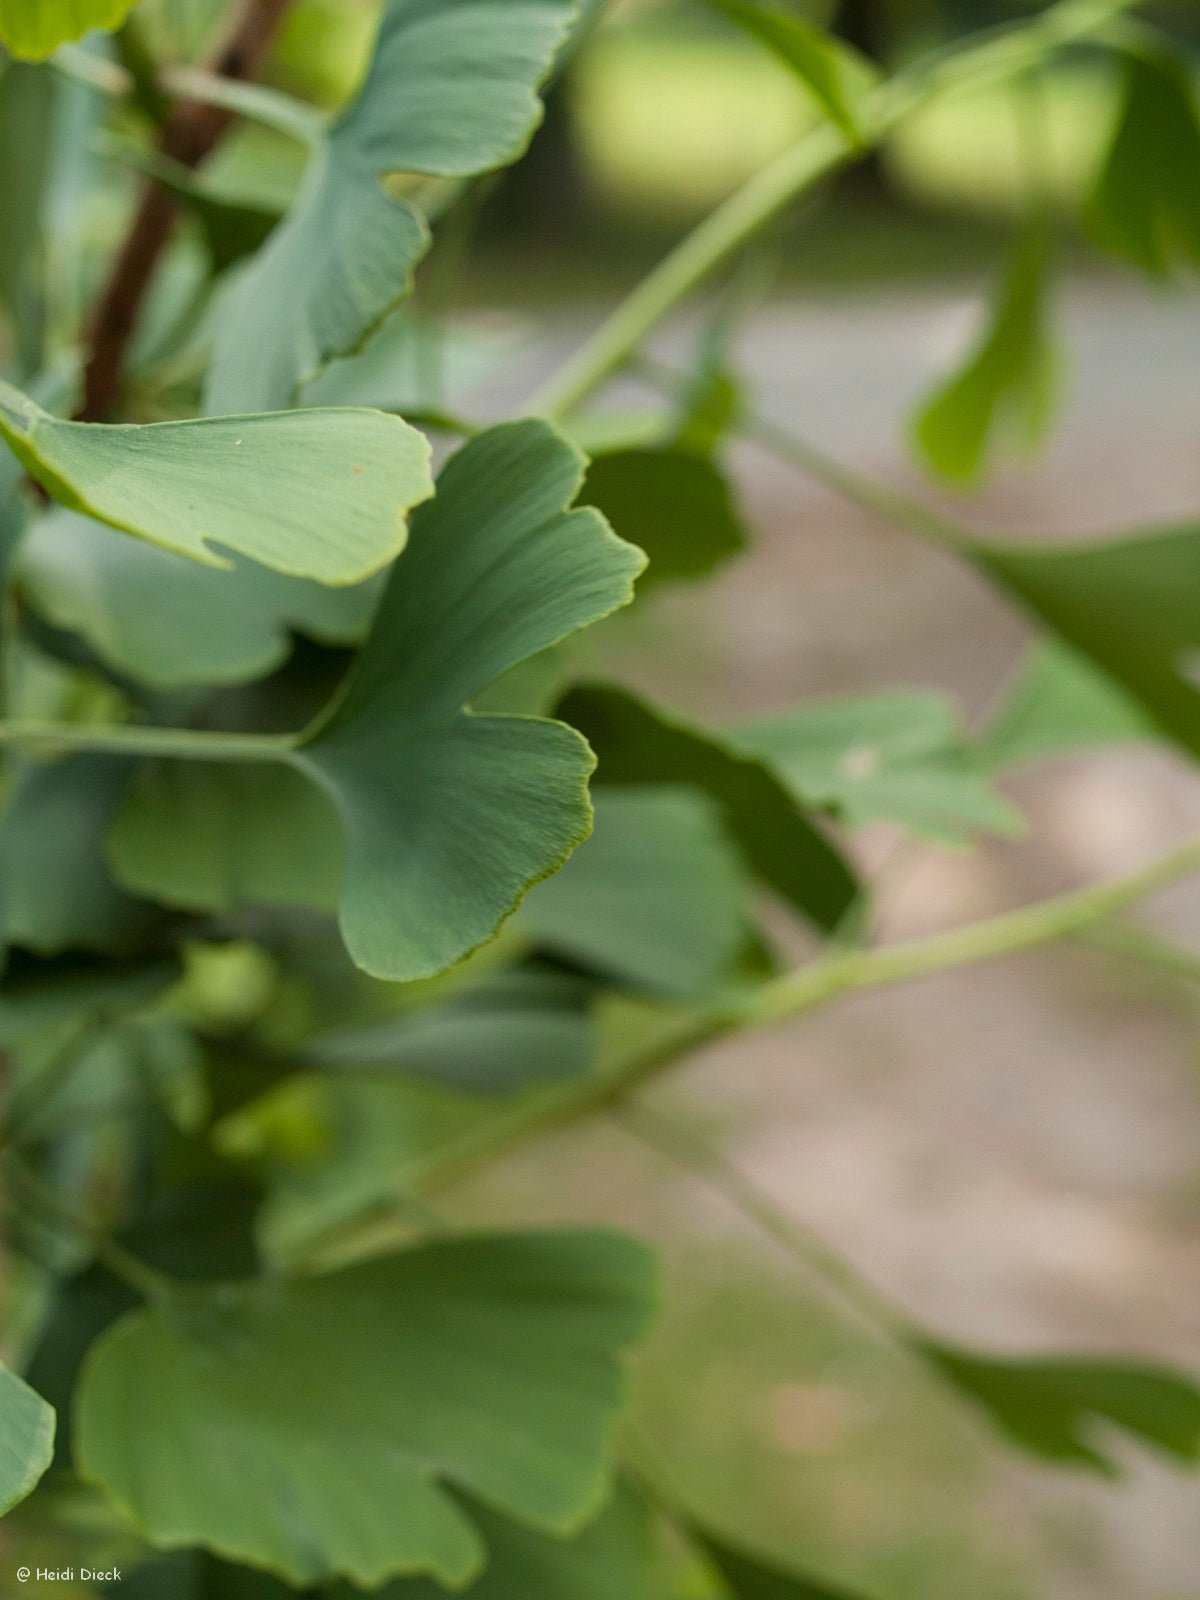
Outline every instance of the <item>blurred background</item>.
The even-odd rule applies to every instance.
[[[875,1282],[944,1336],[1010,1350],[1072,1349],[1159,1355],[1200,1373],[1200,1107],[1196,992],[1083,948],[1056,950],[840,1005],[793,1027],[707,1053],[658,1094]],[[1082,55],[1025,90],[984,92],[912,119],[882,157],[853,171],[768,241],[760,290],[737,343],[738,364],[760,411],[868,475],[920,494],[978,526],[1043,539],[1194,517],[1200,504],[1200,300],[1188,282],[1152,288],[1098,256],[1075,221],[1117,110],[1116,68]],[[645,1424],[684,1491],[720,1526],[898,1600],[1193,1600],[1200,1591],[1200,1483],[1120,1444],[1126,1475],[1113,1483],[1028,1467],[910,1362],[881,1345],[726,1206],[613,1124],[571,1134],[458,1198],[464,1217],[607,1217],[654,1233],[669,1256],[668,1312],[645,1362]],[[463,336],[457,397],[476,414],[509,412],[667,247],[814,118],[784,67],[719,19],[668,0],[612,0],[555,93],[533,154],[475,218],[471,255],[444,236],[420,283],[427,307],[453,306]],[[928,685],[951,693],[977,728],[998,706],[1028,643],[1024,622],[956,562],[841,501],[748,445],[735,456],[752,551],[704,586],[671,593],[604,632],[604,649],[628,680],[707,718],[762,711],[833,691]],[[1128,747],[1031,770],[1008,787],[1029,822],[1025,836],[967,854],[904,843],[878,828],[858,837],[863,860],[880,872],[880,927],[889,938],[924,933],[1138,865],[1200,823],[1200,779],[1166,751]],[[1016,227],[1034,198],[1053,213],[1062,268],[1055,312],[1062,362],[1057,426],[1037,459],[1006,463],[980,495],[953,502],[920,475],[908,444],[913,407],[972,345]],[[948,38],[1030,8],[981,0],[850,0],[811,11],[887,67]],[[334,104],[354,78],[370,39],[374,7],[359,0],[300,0],[275,59],[277,83]],[[221,154],[228,183],[287,189],[289,151],[256,133]],[[1200,938],[1200,903],[1185,889],[1155,903],[1159,926]],[[663,331],[654,352],[683,365],[703,332],[701,310]],[[197,0],[162,0],[159,11],[179,36],[212,16]],[[1159,15],[1200,50],[1200,6],[1183,2]],[[637,406],[649,395],[629,380],[611,402]],[[1041,129],[1036,164],[1025,141],[1031,114]]]

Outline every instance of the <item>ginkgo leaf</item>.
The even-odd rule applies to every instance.
[[[0,1516],[31,1492],[50,1465],[53,1455],[55,1427],[55,1413],[40,1396],[0,1362]]]
[[[941,1376],[979,1405],[1014,1444],[1039,1456],[1064,1465],[1090,1468],[1112,1476],[1119,1466],[1104,1450],[1102,1428],[1119,1429],[1185,1463],[1200,1459],[1200,1387],[1169,1369],[1077,1357],[999,1358],[950,1347],[924,1338],[912,1342]]]
[[[1018,442],[1032,448],[1041,441],[1050,420],[1056,396],[1058,361],[1047,319],[1049,248],[1043,231],[1036,227],[1025,236],[1012,258],[987,327],[963,366],[937,388],[922,406],[914,422],[914,440],[921,457],[940,475],[959,484],[974,484],[984,475],[993,445],[1002,434],[1016,435]]]
[[[53,626],[82,636],[106,665],[151,687],[164,689],[241,683],[267,674],[288,657],[294,632],[337,646],[356,643],[365,632],[379,593],[378,583],[332,588],[273,573],[242,560],[232,573],[178,558],[168,551],[128,537],[90,518],[57,507],[31,525],[21,545],[15,571],[24,600]]]
[[[648,1510],[632,1491],[621,1485],[604,1511],[579,1534],[565,1539],[544,1536],[472,1502],[469,1509],[487,1544],[488,1564],[480,1579],[463,1592],[465,1600],[659,1600],[651,1587],[655,1554]],[[270,1575],[228,1563],[199,1550],[161,1556],[126,1575],[122,1586],[141,1600],[293,1600],[295,1591]],[[447,1590],[427,1578],[395,1579],[377,1592],[379,1600],[445,1600]],[[362,1600],[363,1591],[341,1582],[310,1592],[311,1600]]]
[[[863,143],[860,101],[878,76],[872,64],[861,54],[805,18],[754,0],[705,0],[711,6],[762,43],[799,78],[828,115],[855,146]]]
[[[125,1317],[95,1345],[85,1366],[76,1417],[76,1459],[82,1475],[102,1486],[155,1545],[197,1546],[276,1573],[301,1588],[341,1576],[371,1587],[400,1574],[427,1574],[456,1587],[478,1575],[486,1562],[486,1537],[454,1490],[473,1494],[497,1511],[545,1534],[570,1535],[600,1509],[609,1483],[609,1435],[624,1392],[619,1354],[645,1331],[654,1299],[653,1263],[640,1245],[610,1233],[576,1232],[462,1237],[440,1241],[318,1278],[176,1288],[167,1300]]]
[[[1200,757],[1200,694],[1195,675],[1200,652],[1200,530],[1192,525],[1129,537],[1064,546],[974,544],[971,552],[981,568],[1072,648],[1093,663],[1148,712],[1157,727],[1194,756]]]
[[[150,910],[121,891],[104,861],[103,841],[120,805],[129,776],[127,764],[101,756],[82,755],[32,765],[10,788],[0,820],[0,950],[6,943],[47,955],[65,950],[118,951],[127,950],[146,927]]]
[[[489,977],[441,1003],[327,1031],[303,1047],[303,1061],[326,1069],[411,1075],[476,1093],[506,1093],[526,1084],[581,1075],[592,1063],[596,1046],[591,1014],[592,987],[584,980],[561,973],[519,969]]]
[[[1097,242],[1153,276],[1167,276],[1179,262],[1200,270],[1200,120],[1189,66],[1164,51],[1126,55],[1124,99],[1113,139],[1087,207],[1087,221]]]
[[[230,566],[219,546],[281,572],[337,585],[356,583],[383,567],[404,547],[407,511],[433,493],[427,440],[399,419],[371,410],[334,409],[139,425],[100,425],[56,419],[10,385],[0,382],[0,434],[28,472],[62,505],[209,566]]]
[[[415,205],[384,184],[384,179],[405,173],[458,179],[503,166],[520,156],[541,115],[537,94],[575,16],[575,0],[387,0],[366,82],[314,155],[295,208],[230,293],[205,396],[208,412],[278,409],[291,403],[300,384],[313,378],[331,358],[353,352],[410,290],[412,270],[428,245],[428,224]]]
[[[718,803],[727,829],[755,874],[820,926],[834,929],[858,899],[858,884],[844,860],[815,823],[808,818],[770,767],[723,736],[661,711],[624,690],[590,684],[573,689],[559,704],[558,713],[585,734],[598,756],[597,784],[666,785],[698,788]]]
[[[864,1600],[863,1596],[852,1593],[839,1585],[828,1583],[737,1547],[692,1524],[686,1530],[717,1573],[730,1600]]]
[[[567,510],[583,482],[583,458],[546,424],[534,422],[501,426],[475,438],[442,470],[437,497],[414,518],[409,546],[394,567],[363,651],[325,717],[278,753],[283,768],[150,765],[139,773],[109,846],[120,881],[146,895],[195,910],[229,909],[248,902],[328,906],[339,899],[342,932],[354,961],[377,977],[410,980],[442,971],[491,937],[533,884],[556,870],[592,829],[587,782],[594,760],[579,734],[557,722],[525,716],[471,714],[467,703],[508,669],[629,601],[644,555],[615,537],[594,509]],[[181,825],[193,843],[188,853],[177,850]]]
[[[1147,741],[1155,736],[1153,721],[1145,709],[1091,661],[1055,640],[1035,644],[987,731],[981,750],[985,761],[999,771],[1106,745]]]
[[[50,56],[60,45],[76,40],[93,29],[114,30],[137,5],[137,0],[0,0],[0,42],[15,55],[27,59],[40,60]]]
[[[601,511],[619,534],[645,550],[650,562],[642,587],[662,581],[692,579],[704,576],[745,548],[747,537],[727,480],[713,460],[688,449],[669,447],[618,450],[594,457],[580,498]]]
[[[290,757],[333,800],[346,834],[346,864],[340,914],[343,935],[354,961],[376,976],[410,980],[442,970],[491,937],[532,884],[557,869],[592,828],[586,781],[594,761],[581,736],[561,723],[530,717],[473,715],[463,709],[476,694],[510,668],[628,602],[645,557],[613,534],[593,509],[567,510],[582,484],[583,459],[547,425],[534,421],[497,427],[471,441],[441,472],[437,497],[414,520],[409,547],[394,569],[369,638],[340,698]]]
[[[738,725],[730,734],[737,744],[769,763],[803,804],[832,807],[854,828],[879,819],[896,823],[919,837],[950,844],[962,843],[979,829],[1009,835],[1023,826],[1018,812],[993,789],[986,764],[968,740],[956,707],[946,696],[915,691],[892,691],[819,701]]]
[[[595,795],[596,827],[561,872],[536,887],[518,915],[516,926],[544,950],[640,988],[707,997],[728,977],[747,938],[743,868],[731,841],[722,830],[720,809],[706,796],[688,789],[604,787]]]
[[[488,1546],[488,1565],[481,1578],[466,1591],[464,1600],[659,1600],[654,1584],[655,1550],[648,1510],[631,1489],[621,1485],[605,1510],[580,1533],[569,1539],[551,1539],[477,1507],[472,1508]],[[445,1600],[445,1590],[426,1579],[400,1580],[386,1586],[379,1600]],[[327,1600],[357,1600],[349,1586],[336,1585]]]

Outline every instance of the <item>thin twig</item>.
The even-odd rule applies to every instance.
[[[131,227],[99,300],[88,332],[83,404],[79,414],[83,420],[98,421],[110,416],[119,399],[126,355],[162,256],[170,240],[178,213],[178,198],[162,185],[150,179],[144,187]],[[244,0],[239,15],[211,65],[212,72],[235,82],[255,76],[291,0]],[[200,165],[220,141],[234,119],[234,113],[220,106],[189,101],[177,104],[164,123],[158,145],[160,153],[190,169]]]

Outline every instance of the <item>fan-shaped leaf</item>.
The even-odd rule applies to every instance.
[[[737,726],[731,736],[741,746],[770,764],[802,804],[833,807],[852,828],[880,819],[896,823],[920,837],[949,844],[962,843],[980,829],[1009,835],[1021,829],[1021,817],[991,786],[985,764],[968,739],[954,704],[942,695],[895,691],[816,702]]]
[[[1155,737],[1153,723],[1147,712],[1089,660],[1054,640],[1035,644],[987,733],[982,754],[992,767],[1002,770],[1105,745],[1144,741]]]
[[[645,550],[650,560],[643,586],[663,581],[696,579],[742,551],[748,541],[726,478],[712,460],[691,450],[678,448],[647,448],[616,451],[594,457],[580,498],[601,511],[619,534]]]
[[[856,900],[859,886],[846,863],[767,765],[721,736],[662,712],[625,691],[595,684],[573,689],[559,705],[559,713],[585,734],[598,756],[597,783],[632,785],[664,784],[696,788],[708,794],[721,808],[726,826],[756,874],[821,927],[835,928]]]
[[[999,583],[1072,648],[1090,660],[1147,710],[1157,726],[1195,756],[1200,756],[1200,691],[1194,681],[1200,643],[1200,529],[1188,526],[1120,539],[1058,547],[976,545],[973,554],[987,575]]]
[[[231,564],[210,546],[222,546],[284,573],[334,584],[356,583],[386,565],[404,545],[406,512],[432,493],[427,441],[397,418],[369,410],[335,409],[154,424],[147,426],[73,423],[54,418],[12,387],[0,381],[0,433],[27,471],[61,504],[192,559],[219,567]]]
[[[77,39],[93,29],[114,30],[136,5],[138,0],[0,0],[0,42],[14,54],[27,59],[43,59],[53,53],[60,45]]]
[[[1100,244],[1154,276],[1167,276],[1178,263],[1200,270],[1200,123],[1189,66],[1167,53],[1147,53],[1126,56],[1124,100],[1113,139],[1088,206],[1087,221]]]
[[[305,1047],[304,1061],[328,1068],[412,1075],[473,1092],[506,1093],[526,1084],[582,1074],[592,1063],[595,1047],[589,983],[554,971],[514,970],[485,979],[449,1001],[326,1032]]]
[[[55,1426],[54,1412],[34,1391],[4,1365],[0,1363],[0,1516],[30,1493],[52,1462]]]
[[[735,1547],[703,1530],[692,1527],[688,1530],[693,1540],[710,1562],[722,1581],[731,1600],[863,1600],[862,1596],[852,1596],[848,1590],[818,1580]]]
[[[1011,431],[1031,448],[1040,442],[1049,422],[1056,394],[1057,357],[1047,324],[1048,248],[1044,233],[1038,228],[1028,234],[1013,257],[987,328],[963,367],[935,390],[916,417],[914,435],[920,454],[939,475],[967,486],[984,476],[990,449],[1002,431]]]
[[[617,1354],[644,1332],[653,1299],[653,1273],[647,1254],[631,1241],[597,1232],[450,1239],[315,1279],[176,1289],[170,1301],[128,1316],[103,1337],[86,1364],[77,1420],[77,1461],[160,1546],[198,1545],[277,1573],[300,1587],[341,1575],[368,1586],[407,1572],[461,1585],[479,1573],[486,1559],[485,1535],[452,1490],[464,1490],[536,1531],[568,1535],[600,1507],[607,1484],[607,1437],[623,1391]]]
[[[520,155],[541,114],[537,94],[575,14],[575,0],[387,0],[370,69],[360,92],[317,151],[293,211],[235,287],[226,308],[206,398],[209,412],[280,408],[333,357],[351,353],[408,292],[413,268],[428,245],[428,225],[416,206],[383,186],[383,179],[404,173],[463,178],[504,165]]]
[[[337,646],[358,642],[365,632],[380,590],[377,583],[331,588],[274,573],[242,560],[232,573],[189,561],[58,507],[32,525],[20,548],[16,572],[25,599],[52,625],[81,635],[109,667],[155,688],[234,684],[260,677],[282,663],[290,652],[292,631]]]
[[[755,0],[707,0],[708,4],[758,40],[795,73],[831,119],[855,146],[863,143],[859,103],[878,75],[865,57],[808,20]]]
[[[556,870],[591,829],[586,783],[593,758],[578,734],[559,723],[517,716],[472,716],[462,707],[500,674],[627,602],[645,557],[614,536],[594,510],[566,511],[582,481],[582,459],[548,426],[535,422],[498,427],[472,441],[444,468],[437,497],[414,522],[411,543],[386,590],[371,635],[333,712],[302,742],[293,759],[333,799],[346,833],[346,872],[341,903],[342,931],[354,960],[377,976],[408,980],[440,971],[489,938],[531,885]]]
[[[1034,1454],[1065,1465],[1088,1467],[1108,1475],[1117,1472],[1117,1464],[1103,1451],[1096,1430],[1098,1423],[1117,1428],[1187,1463],[1200,1458],[1200,1389],[1191,1381],[1164,1368],[1080,1358],[1000,1359],[922,1339],[914,1343],[942,1376],[977,1403],[1012,1441]]]
[[[517,919],[518,928],[547,951],[638,987],[708,997],[727,978],[747,938],[742,865],[721,826],[721,812],[707,797],[688,789],[603,787],[595,796],[596,830],[559,873],[533,890]]]

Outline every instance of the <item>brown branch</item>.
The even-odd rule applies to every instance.
[[[99,421],[109,416],[119,400],[126,354],[158,265],[172,234],[178,211],[176,198],[159,183],[148,179],[127,236],[96,307],[87,335],[88,358],[85,370],[83,403],[79,415],[82,420]],[[230,33],[209,64],[210,71],[235,81],[254,78],[291,0],[244,0]],[[160,152],[186,167],[195,168],[214,150],[233,120],[233,113],[215,106],[182,101],[172,110],[158,139]]]

